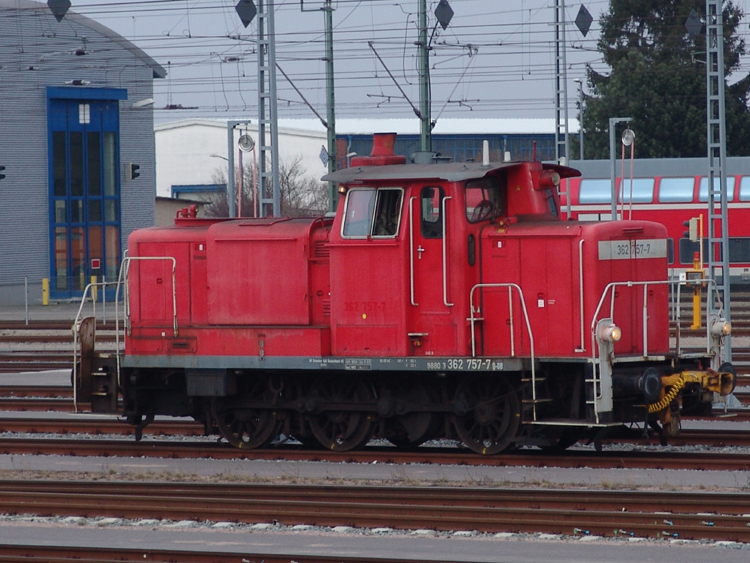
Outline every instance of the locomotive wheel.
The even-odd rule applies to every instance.
[[[234,397],[215,397],[212,401],[212,414],[221,435],[232,445],[237,448],[253,449],[265,446],[279,434],[281,422],[275,409],[266,409],[248,408],[242,405],[246,402],[266,401],[271,403],[270,391],[266,390],[265,381],[257,383],[250,392]]]
[[[469,376],[463,379],[456,390],[455,401],[457,413],[454,417],[454,425],[459,438],[470,450],[483,455],[491,455],[501,452],[511,445],[519,430],[520,425],[521,405],[516,389],[507,380],[484,377]]]
[[[388,436],[388,440],[400,449],[413,449],[427,441],[435,438],[441,428],[441,417],[437,413],[420,411],[398,414],[402,404],[408,411],[408,406],[412,404],[428,404],[437,402],[437,394],[422,385],[417,385],[405,393],[399,393],[396,403],[397,418],[393,419],[391,430]]]
[[[348,451],[361,447],[367,443],[372,435],[374,426],[372,414],[360,411],[338,410],[322,410],[321,412],[311,415],[309,421],[313,435],[324,448],[333,451]],[[325,403],[335,403],[355,405],[374,402],[374,392],[360,377],[354,376],[319,379],[315,381],[311,389],[311,397],[325,407]]]

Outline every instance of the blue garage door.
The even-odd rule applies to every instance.
[[[120,231],[119,117],[118,100],[125,98],[125,90],[107,89],[48,88],[49,181],[50,217],[50,290],[53,298],[70,298],[80,296],[93,275],[115,282],[121,258]]]

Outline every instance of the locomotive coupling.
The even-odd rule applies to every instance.
[[[704,391],[717,393],[722,396],[727,396],[734,391],[736,384],[736,373],[732,364],[727,362],[721,365],[718,371],[710,370],[687,370],[667,376],[662,376],[661,381],[662,386],[665,391],[664,396],[657,402],[649,405],[649,412],[656,413],[666,408],[677,395],[684,386],[694,384]]]

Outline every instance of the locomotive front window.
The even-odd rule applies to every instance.
[[[342,236],[347,238],[394,237],[398,234],[401,212],[401,205],[403,190],[399,188],[353,188],[347,192],[344,222],[342,228]]]
[[[474,223],[490,219],[501,215],[502,209],[500,188],[499,184],[495,178],[484,178],[480,180],[471,181],[466,184],[465,194],[466,204],[466,216],[470,223]]]

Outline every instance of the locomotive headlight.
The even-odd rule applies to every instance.
[[[598,334],[598,338],[603,341],[612,342],[617,342],[621,339],[622,335],[622,331],[619,327],[614,324],[607,324],[599,327]]]
[[[711,335],[719,337],[729,336],[731,333],[731,323],[723,319],[718,319],[712,323],[711,328]]]

